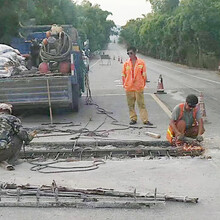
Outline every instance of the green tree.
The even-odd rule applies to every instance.
[[[1,33],[0,38],[0,43],[4,43],[9,44],[10,42],[10,37],[13,35],[17,34],[17,30],[16,28],[18,25],[19,20],[18,15],[17,13],[14,13],[16,8],[16,2],[15,0],[13,1],[0,0],[0,29]]]
[[[156,12],[160,12],[164,13],[172,11],[176,8],[178,7],[179,3],[180,0],[145,0],[148,1],[151,3],[153,12],[158,13]]]
[[[220,0],[183,0],[179,1],[171,0],[150,0],[153,9],[153,13],[147,15],[140,21],[134,20],[132,23],[128,22],[123,28],[121,32],[121,37],[126,44],[134,43],[134,38],[140,41],[138,45],[140,51],[151,56],[162,59],[185,64],[197,67],[216,68],[220,58],[220,33],[219,29],[220,25]],[[136,25],[138,23],[142,24],[140,26]]]
[[[111,33],[111,29],[115,26],[114,22],[110,20],[107,20],[107,18],[111,13],[100,9],[99,5],[93,5],[88,1],[84,1],[81,5],[77,5],[71,0],[4,0],[0,0],[0,27],[1,33],[0,38],[0,42],[10,44],[11,38],[17,36],[20,28],[19,24],[28,25],[30,19],[34,19],[35,23],[38,25],[48,25],[56,24],[60,25],[65,24],[70,24],[77,28],[80,36],[84,42],[88,38],[90,42],[91,49],[94,50],[101,49],[109,41],[109,37]]]
[[[123,28],[120,35],[120,41],[122,41],[122,39],[126,39],[126,44],[134,46],[140,50],[141,51],[140,37],[139,33],[140,27],[142,24],[143,20],[139,18],[135,20],[133,19],[129,21],[128,22]]]
[[[93,6],[89,1],[83,1],[82,5],[78,6],[77,9],[79,17],[78,18],[78,30],[82,33],[89,39],[91,50],[94,51],[100,49],[102,49],[109,41],[109,37],[111,33],[111,29],[115,26],[114,22],[110,20],[107,20],[107,17],[112,14],[110,12],[101,10],[99,5],[97,5],[97,4]]]

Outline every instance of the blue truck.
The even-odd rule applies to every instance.
[[[69,107],[74,111],[78,111],[79,107],[79,98],[82,92],[84,92],[84,80],[88,71],[83,62],[82,55],[78,42],[78,34],[75,28],[69,25],[64,25],[63,29],[70,37],[71,41],[69,47],[70,49],[66,57],[61,60],[57,60],[52,56],[48,56],[48,60],[44,57],[44,61],[50,69],[50,63],[53,67],[56,62],[58,68],[62,61],[69,63],[70,65],[70,70],[63,73],[57,68],[48,71],[44,73],[40,73],[37,68],[31,69],[7,78],[0,78],[0,102],[4,102],[12,104],[15,109],[20,109],[35,108],[51,106],[54,108],[63,107]],[[27,27],[23,28],[31,33],[24,39],[17,38],[12,41],[12,46],[20,51],[22,55],[26,56],[30,55],[31,49],[31,40],[42,42],[46,35],[46,31],[50,29],[51,26],[47,25],[42,25],[44,26]],[[72,58],[72,64],[71,61],[71,56]],[[46,52],[48,52],[47,48]]]

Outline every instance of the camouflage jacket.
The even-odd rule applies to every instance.
[[[30,141],[30,138],[27,132],[23,129],[20,119],[12,115],[3,113],[0,113],[0,150],[8,147],[11,141],[11,139],[14,135],[18,135],[18,137],[22,140],[26,142]]]

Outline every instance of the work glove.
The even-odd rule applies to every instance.
[[[26,145],[27,145],[36,137],[37,133],[38,132],[34,131],[30,133],[25,132],[26,135],[24,139],[23,139]]]
[[[184,140],[185,136],[183,134],[179,134],[181,135],[177,136],[177,140],[182,141]]]
[[[204,136],[198,135],[196,138],[196,139],[198,142],[202,142],[204,140],[203,137]]]
[[[35,138],[37,134],[37,131],[35,130],[29,134],[29,139],[30,141],[33,140],[34,136]]]

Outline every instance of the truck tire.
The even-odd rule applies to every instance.
[[[72,101],[71,108],[74,112],[78,112],[79,108],[79,86],[78,84],[74,84],[73,86],[72,84]]]

